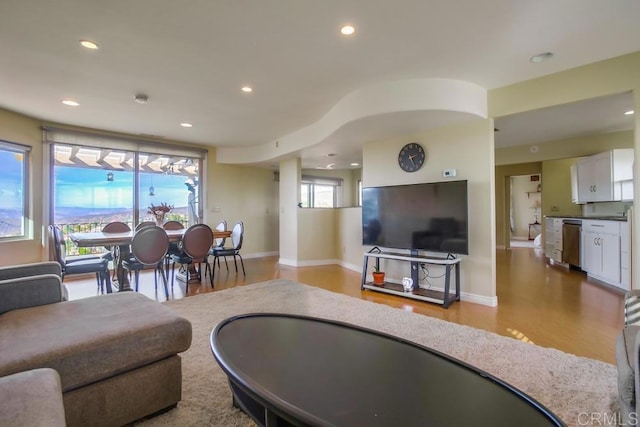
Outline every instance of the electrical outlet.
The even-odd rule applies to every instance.
[[[455,177],[457,174],[457,170],[455,169],[446,169],[448,170],[444,170],[442,174],[444,178],[445,177]]]

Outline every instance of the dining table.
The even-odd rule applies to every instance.
[[[135,230],[124,232],[115,232],[117,233],[99,231],[89,232],[74,232],[69,234],[70,239],[77,247],[107,247],[118,248],[114,251],[114,267],[116,270],[117,283],[119,291],[131,291],[128,275],[123,267],[122,262],[130,256],[130,245],[135,234]],[[175,243],[180,242],[187,228],[175,230],[165,230],[171,243]],[[227,238],[231,236],[231,231],[212,230],[214,239]]]

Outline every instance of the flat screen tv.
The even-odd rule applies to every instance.
[[[456,254],[468,254],[468,213],[467,180],[380,187],[367,187],[362,189],[362,208],[363,244],[381,247]]]

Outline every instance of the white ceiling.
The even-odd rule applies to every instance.
[[[49,121],[131,134],[150,135],[214,146],[256,145],[268,143],[315,122],[346,95],[362,87],[394,80],[417,78],[449,78],[465,80],[491,89],[640,50],[640,0],[484,0],[331,0],[315,1],[293,0],[108,0],[4,0],[0,1],[0,107]],[[335,158],[345,162],[359,159],[359,148],[365,139],[395,132],[423,130],[438,123],[436,112],[427,116],[392,116],[355,124],[317,147],[301,152],[306,167],[324,162],[327,151],[339,153]],[[500,140],[510,132],[522,137],[539,128],[540,117],[536,117],[537,127],[508,130],[511,125],[530,126],[515,117],[501,124]],[[529,56],[546,51],[554,52],[553,60],[536,64],[529,62]],[[356,34],[346,39],[338,31],[345,22],[356,26]],[[77,42],[87,38],[101,45],[98,51],[85,50]],[[137,92],[148,95],[150,102],[142,106],[132,100]],[[73,108],[60,104],[65,97],[77,100],[81,106]],[[252,94],[241,93],[240,87],[247,84],[255,87]],[[194,123],[192,128],[179,127],[180,122]],[[515,139],[503,143],[515,144]]]
[[[495,146],[499,148],[572,138],[594,134],[628,130],[633,129],[633,116],[623,114],[633,109],[633,100],[631,92],[603,97],[526,112],[495,119],[494,126],[498,130],[495,134]]]

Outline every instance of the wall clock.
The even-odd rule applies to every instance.
[[[400,151],[398,157],[398,162],[401,169],[407,172],[414,172],[420,169],[423,165],[425,161],[426,157],[426,153],[422,146],[418,143],[409,143],[404,146]]]

